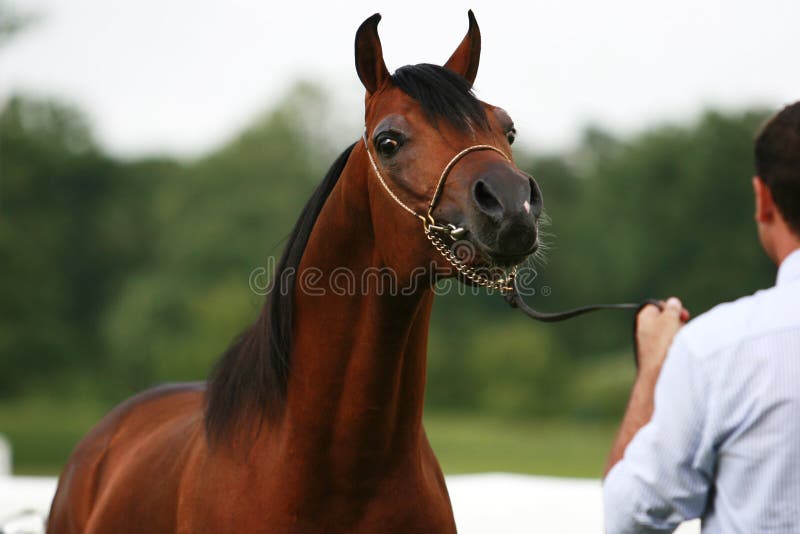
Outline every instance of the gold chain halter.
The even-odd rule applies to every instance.
[[[540,312],[525,303],[517,286],[517,268],[514,267],[499,278],[492,278],[472,267],[456,255],[440,236],[444,236],[454,239],[466,231],[464,228],[449,224],[437,224],[432,213],[440,197],[448,174],[461,158],[474,151],[491,150],[500,154],[510,162],[509,156],[496,147],[489,145],[475,145],[467,148],[455,155],[445,167],[440,177],[435,191],[425,215],[419,214],[403,202],[391,189],[382,175],[371,153],[365,132],[363,140],[371,165],[382,186],[393,200],[405,210],[422,221],[426,236],[443,257],[457,270],[460,275],[477,285],[500,291],[512,307],[518,308],[526,315],[536,320],[546,322],[557,322],[598,310],[617,309],[639,310],[650,303],[663,309],[663,302],[649,299],[641,303],[602,304],[590,305],[554,313]],[[638,365],[637,347],[634,343],[634,354]]]
[[[466,231],[463,227],[457,227],[452,224],[438,224],[433,216],[433,211],[441,196],[448,175],[455,165],[467,154],[478,151],[489,150],[496,152],[503,156],[507,161],[511,161],[508,155],[497,147],[484,144],[474,145],[466,148],[455,155],[443,169],[425,215],[417,213],[400,199],[391,189],[381,173],[371,153],[365,132],[363,138],[366,151],[373,170],[383,188],[394,201],[407,212],[421,220],[426,237],[445,259],[450,264],[457,270],[460,275],[477,285],[499,291],[503,294],[507,294],[513,290],[513,284],[517,271],[517,266],[513,267],[501,276],[496,278],[491,277],[466,263],[463,259],[458,257],[442,238],[444,236],[454,240]]]

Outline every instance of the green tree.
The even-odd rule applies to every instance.
[[[111,350],[113,383],[124,385],[126,391],[135,391],[164,380],[203,379],[229,342],[257,316],[264,298],[249,287],[250,275],[256,269],[267,265],[269,256],[280,256],[282,240],[290,231],[299,212],[330,161],[323,161],[330,153],[330,146],[316,141],[310,121],[321,120],[326,106],[322,93],[305,83],[294,87],[282,102],[224,147],[206,157],[182,166],[161,185],[153,198],[156,228],[153,261],[127,279],[119,297],[107,310],[104,332]]]
[[[356,138],[329,140],[331,109],[318,88],[302,83],[237,137],[205,157],[183,163],[163,158],[124,162],[102,153],[81,114],[68,106],[22,98],[9,99],[0,114],[0,364],[0,394],[10,396],[32,387],[55,387],[99,377],[105,394],[116,399],[163,381],[202,379],[229,341],[256,317],[264,299],[248,286],[252,271],[280,254],[282,241],[333,156]],[[517,161],[540,181],[550,219],[548,262],[537,267],[535,305],[548,311],[590,302],[630,300],[678,294],[696,314],[719,302],[771,284],[774,269],[758,249],[751,214],[752,137],[765,113],[722,114],[708,111],[693,124],[659,126],[627,138],[617,138],[599,128],[589,128],[577,149],[564,154],[540,155],[518,151]],[[437,299],[431,327],[427,397],[430,408],[515,414],[607,416],[621,410],[630,370],[631,313],[607,312],[556,325],[534,324],[509,308],[499,296],[449,294]]]

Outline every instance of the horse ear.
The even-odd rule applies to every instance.
[[[468,10],[469,27],[466,35],[456,50],[444,65],[444,67],[462,75],[471,85],[474,84],[478,69],[480,57],[481,43],[481,37],[478,25],[472,10]]]
[[[357,73],[369,94],[374,93],[390,75],[384,63],[381,45],[377,30],[377,26],[382,16],[377,13],[364,21],[357,30],[355,42],[355,60]]]

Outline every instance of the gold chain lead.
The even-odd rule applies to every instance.
[[[499,291],[504,295],[513,290],[513,281],[517,272],[517,266],[512,267],[510,271],[500,278],[492,279],[463,262],[464,261],[457,257],[442,239],[430,232],[426,232],[426,236],[435,248],[460,274],[477,285],[486,288]]]

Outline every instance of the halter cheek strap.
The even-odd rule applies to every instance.
[[[392,190],[388,185],[381,173],[373,157],[368,144],[367,137],[365,131],[363,138],[365,149],[374,172],[382,186],[388,194],[399,206],[412,215],[420,219],[424,223],[426,219],[424,216],[417,213],[400,199]]]

